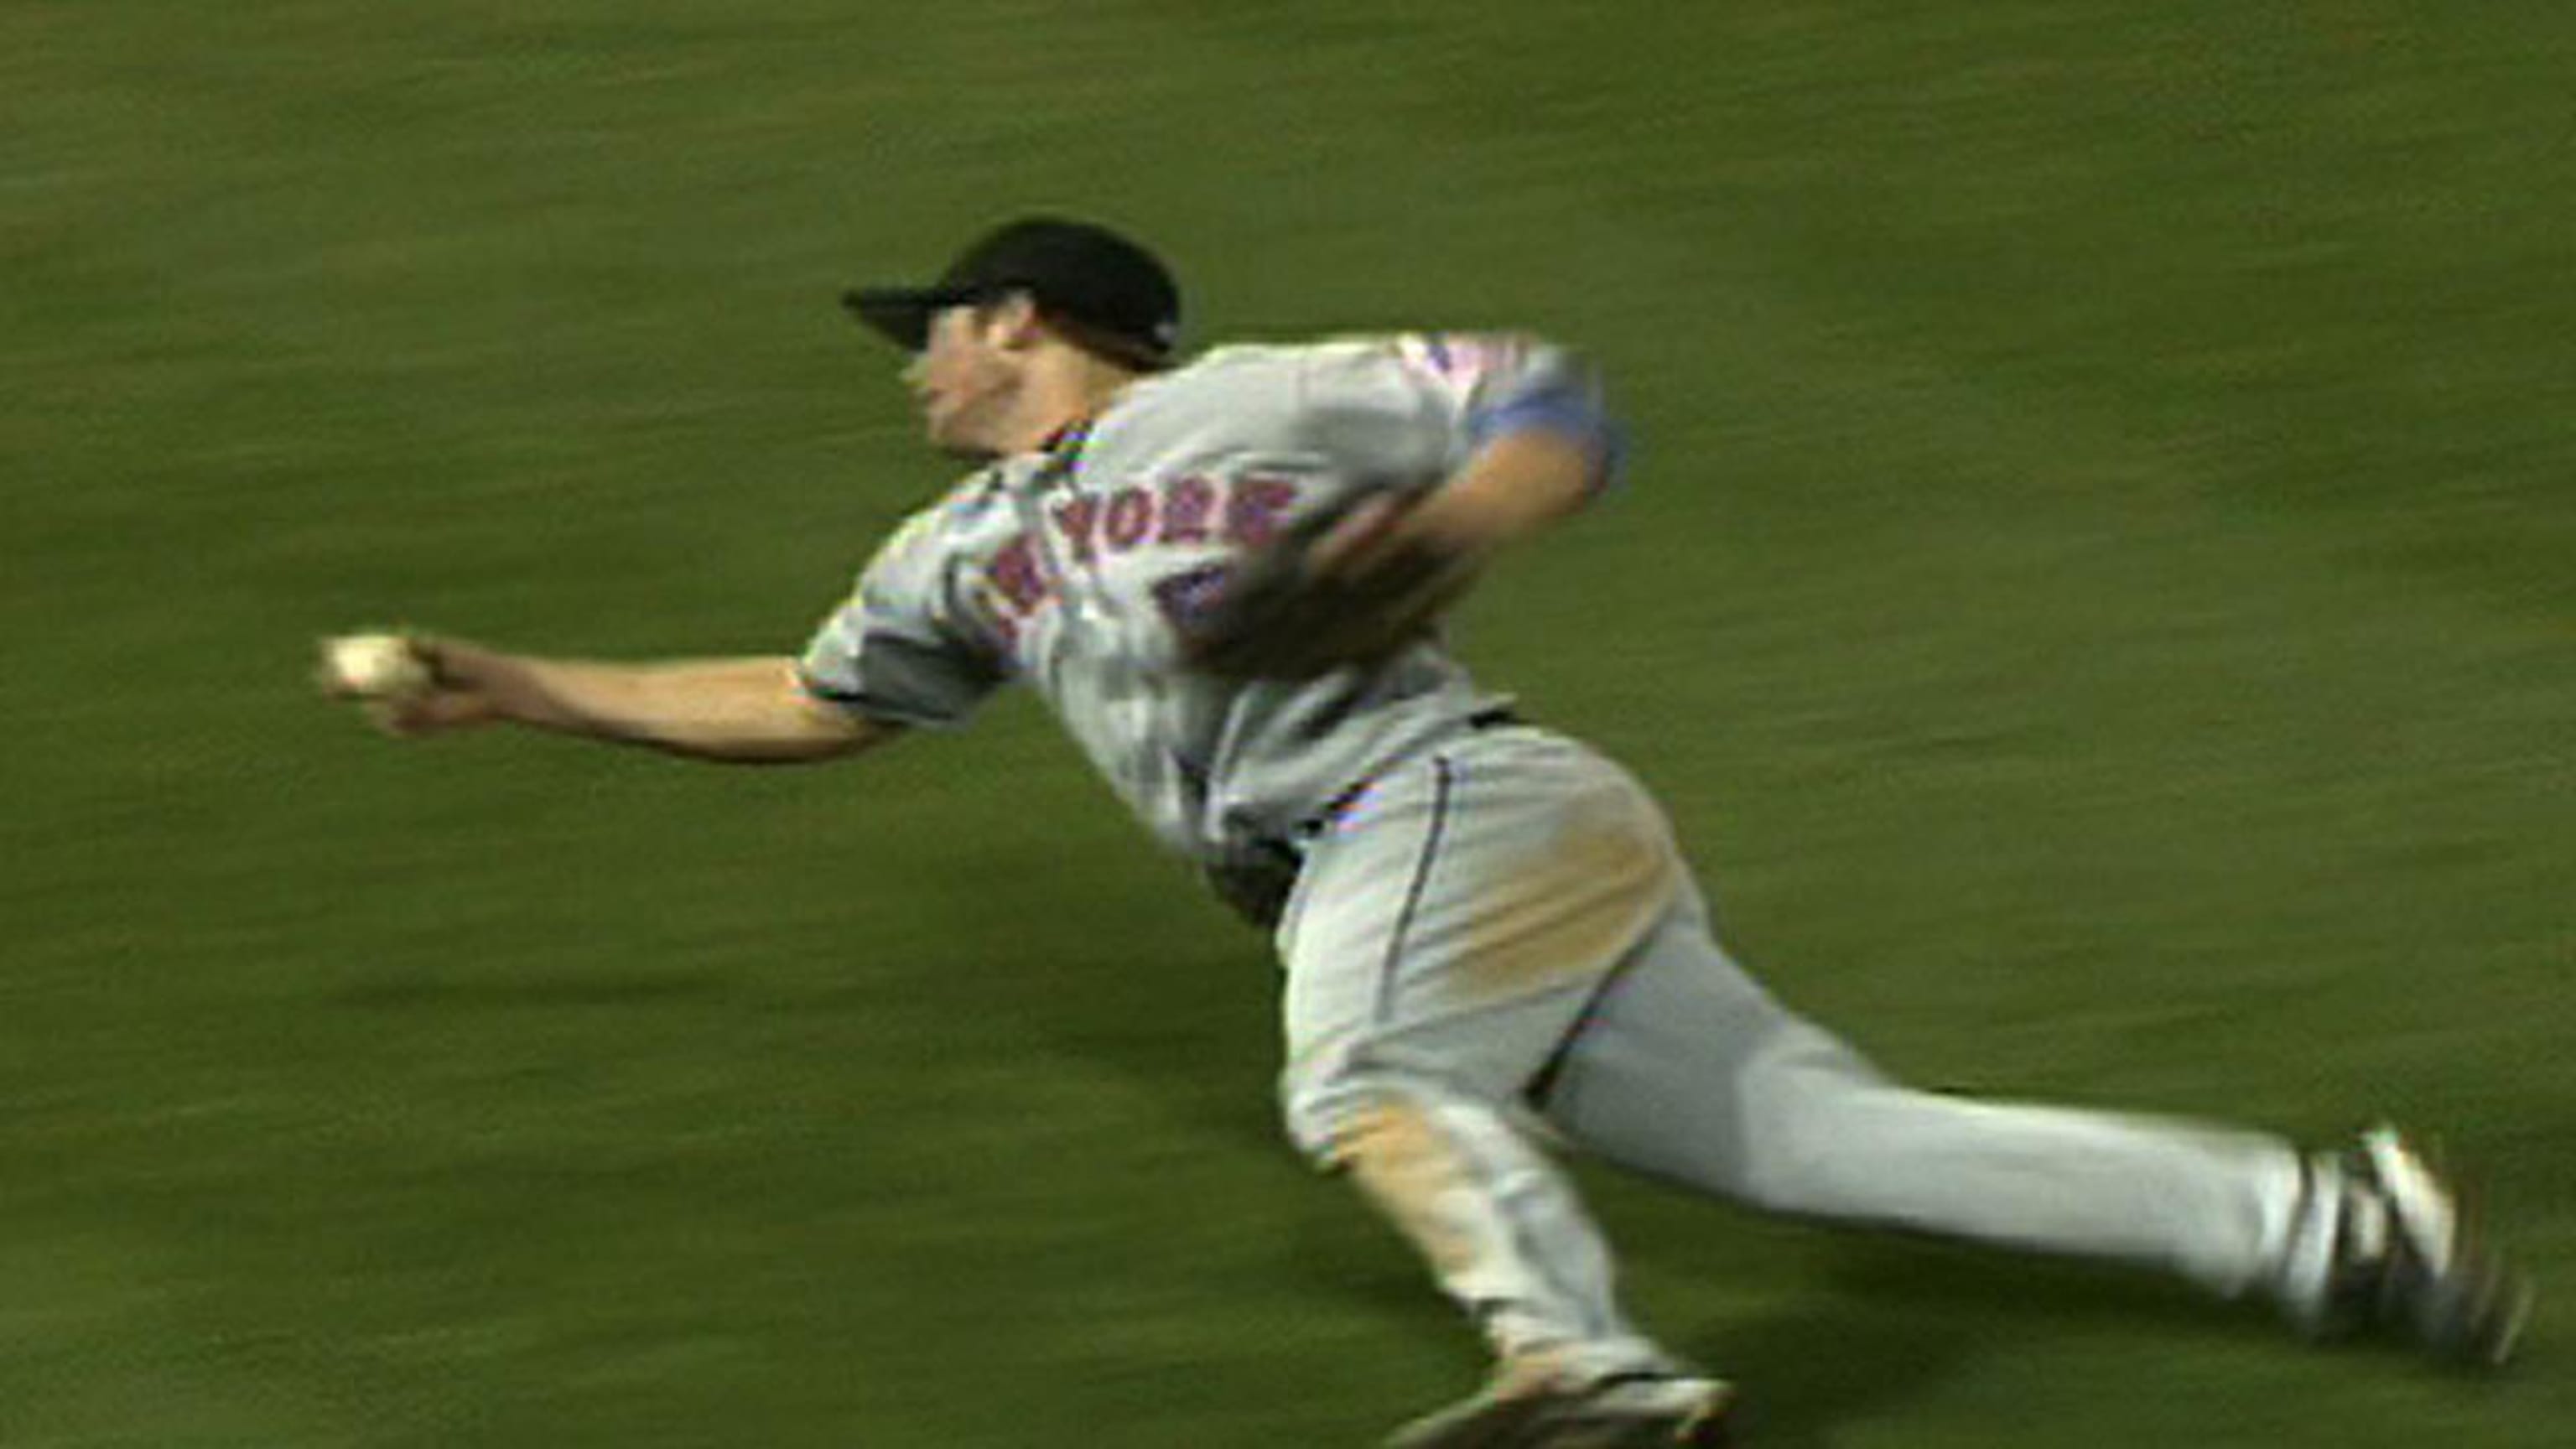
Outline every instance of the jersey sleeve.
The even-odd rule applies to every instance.
[[[1305,403],[1326,448],[1383,474],[1445,477],[1497,439],[1524,431],[1547,431],[1579,443],[1594,459],[1593,485],[1597,492],[1615,481],[1624,457],[1623,434],[1606,409],[1596,373],[1580,356],[1557,344],[1522,333],[1409,333],[1319,349],[1307,370]]]
[[[799,677],[809,693],[874,719],[912,726],[951,727],[962,724],[981,701],[1010,677],[1005,655],[981,638],[952,596],[953,559],[935,509],[914,516],[888,538],[862,572],[851,596],[828,616],[809,641],[799,661]]]

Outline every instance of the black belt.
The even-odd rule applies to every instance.
[[[1374,774],[1356,781],[1329,799],[1320,810],[1290,827],[1290,840],[1303,841],[1321,833],[1338,819],[1379,777]],[[1465,717],[1463,725],[1472,732],[1523,725],[1527,722],[1511,705],[1495,705],[1476,711]]]
[[[1291,826],[1284,837],[1259,837],[1248,842],[1248,849],[1231,860],[1205,868],[1204,875],[1222,899],[1248,921],[1266,929],[1276,926],[1304,859],[1304,846],[1328,830],[1364,793],[1378,776],[1371,774],[1337,793],[1317,812]],[[1467,729],[1478,731],[1521,725],[1526,722],[1512,707],[1497,705],[1473,712],[1462,721]]]

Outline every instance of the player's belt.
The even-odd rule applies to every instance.
[[[1234,859],[1205,867],[1203,873],[1220,898],[1253,925],[1268,929],[1276,926],[1303,862],[1306,846],[1336,823],[1364,794],[1377,777],[1373,775],[1356,781],[1332,797],[1317,812],[1291,826],[1284,837],[1256,837]],[[1510,706],[1491,706],[1468,715],[1462,722],[1468,730],[1479,731],[1520,725],[1527,722]]]
[[[1362,797],[1379,776],[1372,775],[1356,781],[1329,799],[1320,810],[1290,827],[1288,844],[1292,849],[1321,834],[1340,819],[1343,814]],[[1522,725],[1528,722],[1510,705],[1497,705],[1478,710],[1465,717],[1463,724],[1468,730],[1478,731]]]

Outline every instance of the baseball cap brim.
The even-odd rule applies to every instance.
[[[926,348],[931,321],[940,310],[978,300],[983,295],[977,288],[935,287],[869,287],[850,290],[842,296],[842,306],[861,322],[907,351],[918,352]]]
[[[1179,295],[1166,267],[1142,246],[1096,225],[1052,217],[1029,217],[1003,225],[972,244],[928,285],[866,286],[845,293],[844,306],[863,324],[912,353],[926,349],[935,316],[946,308],[989,301],[1014,293],[1028,295],[1051,322],[1086,349],[1152,370],[1169,365],[1180,332]]]

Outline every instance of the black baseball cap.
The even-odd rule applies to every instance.
[[[1140,365],[1159,368],[1172,361],[1180,333],[1180,296],[1168,269],[1145,247],[1096,224],[1040,215],[1013,221],[987,234],[958,256],[936,282],[926,286],[862,287],[845,293],[842,304],[866,325],[912,352],[925,348],[932,316],[945,308],[1026,292],[1042,310],[1077,328],[1084,340]]]

